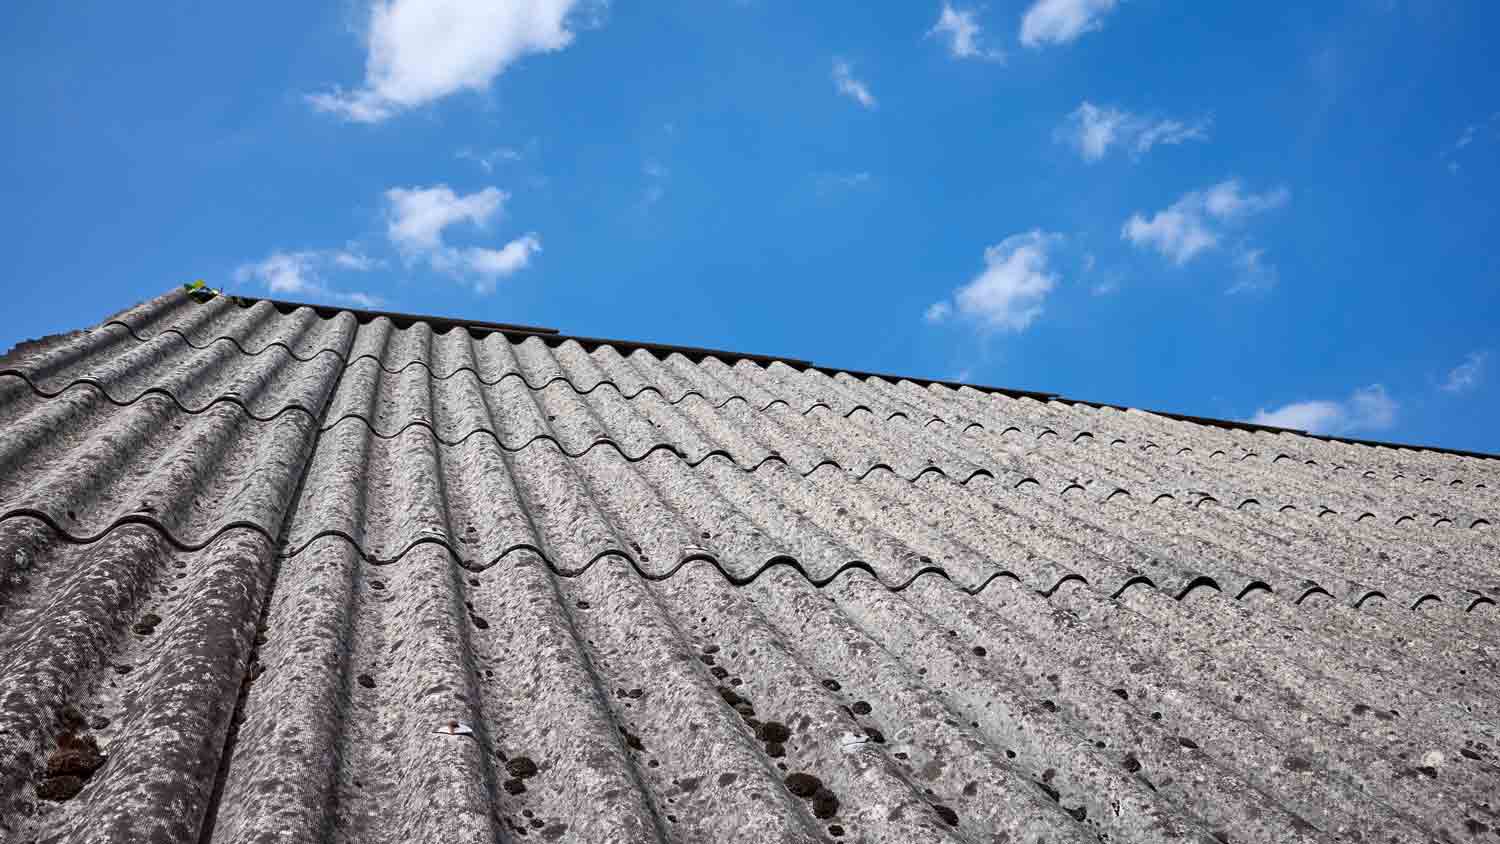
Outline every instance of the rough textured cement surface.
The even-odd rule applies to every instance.
[[[126,310],[93,329],[29,342],[0,359],[0,841],[321,842],[497,841],[656,842],[1500,841],[1500,549],[1500,461],[1212,427],[1141,413],[825,371],[449,328],[216,299],[201,305],[176,292]]]

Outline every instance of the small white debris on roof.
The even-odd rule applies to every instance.
[[[866,736],[845,732],[840,735],[840,748],[846,753],[853,753],[858,751],[861,746],[867,744],[871,740]]]

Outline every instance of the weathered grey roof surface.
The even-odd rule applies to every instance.
[[[807,363],[577,339],[511,326],[477,327],[218,299],[200,304],[177,292],[129,309],[94,329],[24,344],[0,361],[0,840],[217,842],[610,841],[1067,841],[1500,841],[1500,625],[1499,460],[1193,422],[1052,398],[811,368]]]

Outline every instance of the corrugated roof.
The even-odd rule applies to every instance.
[[[805,361],[583,338],[518,327],[216,299],[199,305],[178,291],[125,311],[94,329],[23,344],[0,361],[0,838],[9,841],[930,841],[1468,841],[1500,838],[1497,509],[1500,461],[1429,450],[1362,445],[1008,391],[824,369]]]

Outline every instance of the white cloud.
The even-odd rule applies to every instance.
[[[1122,228],[1122,238],[1138,247],[1154,249],[1180,266],[1219,244],[1224,224],[1239,222],[1249,216],[1280,207],[1289,200],[1289,191],[1282,186],[1263,194],[1245,194],[1238,180],[1231,179],[1201,191],[1190,192],[1167,208],[1147,218],[1138,212],[1130,217]]]
[[[443,229],[466,220],[482,227],[500,211],[509,194],[492,187],[464,196],[458,195],[445,184],[424,188],[390,188],[384,194],[389,204],[388,237],[399,248],[406,253],[433,250],[441,247]]]
[[[260,261],[244,263],[233,272],[234,281],[241,283],[261,282],[273,296],[293,296],[318,298],[341,302],[357,307],[370,308],[381,305],[380,298],[361,291],[342,291],[329,288],[322,279],[323,272],[330,267],[351,271],[364,271],[375,268],[379,263],[355,251],[347,250],[306,250],[293,252],[275,251]]]
[[[1122,233],[1125,238],[1137,246],[1152,247],[1179,264],[1184,264],[1202,252],[1218,244],[1218,236],[1209,226],[1202,213],[1201,208],[1185,206],[1180,202],[1156,214],[1148,220],[1137,212],[1126,223]]]
[[[1215,217],[1226,220],[1236,219],[1281,207],[1289,198],[1289,191],[1283,186],[1263,194],[1247,194],[1242,192],[1242,188],[1238,180],[1230,179],[1213,186],[1204,195],[1204,206],[1209,213]]]
[[[1451,370],[1441,387],[1444,391],[1452,393],[1461,393],[1472,389],[1480,382],[1488,357],[1488,351],[1481,351],[1469,354],[1463,363]]]
[[[375,0],[371,7],[366,42],[365,85],[353,91],[336,90],[307,98],[313,106],[357,122],[378,123],[402,110],[420,106],[463,90],[483,91],[514,62],[529,54],[557,51],[569,46],[575,36],[568,26],[568,15],[580,6],[580,0]]]
[[[1028,327],[1041,313],[1043,300],[1058,282],[1057,275],[1048,272],[1048,248],[1062,237],[1058,235],[1035,230],[1006,238],[1001,243],[987,248],[984,253],[985,269],[969,283],[955,291],[952,305],[945,301],[932,304],[925,314],[929,322],[941,321],[954,312],[979,321],[988,328],[1019,332]]]
[[[1118,141],[1130,116],[1124,112],[1109,107],[1098,108],[1085,100],[1067,119],[1064,126],[1059,128],[1054,134],[1056,139],[1072,143],[1084,159],[1091,162],[1101,160],[1111,146]]]
[[[445,248],[431,254],[430,260],[434,268],[455,275],[474,275],[472,283],[475,292],[482,294],[493,293],[499,280],[514,274],[529,266],[533,255],[542,251],[540,239],[535,233],[530,233],[513,240],[498,250],[478,247],[472,247],[461,249]]]
[[[542,250],[539,235],[530,233],[511,241],[498,250],[480,247],[455,248],[447,245],[443,232],[451,226],[466,222],[483,228],[500,213],[509,195],[491,186],[467,195],[459,195],[445,184],[430,187],[392,188],[384,192],[387,203],[387,236],[407,261],[425,260],[435,270],[457,276],[472,276],[472,285],[477,293],[492,293],[497,281],[527,267],[533,255]]]
[[[956,8],[948,2],[944,2],[938,20],[925,35],[945,40],[951,56],[958,59],[1004,60],[1003,51],[983,48],[980,42],[982,28],[976,19],[975,11]]]
[[[1070,43],[1087,32],[1101,28],[1103,17],[1117,5],[1117,0],[1036,0],[1023,15],[1020,33],[1021,44],[1035,48],[1042,46]]]
[[[854,100],[867,109],[874,109],[878,103],[865,83],[854,77],[852,67],[848,62],[837,58],[833,64],[833,78],[838,92]]]
[[[1257,424],[1305,430],[1317,433],[1327,433],[1341,423],[1345,416],[1345,408],[1340,403],[1328,401],[1308,401],[1289,404],[1271,411],[1261,409],[1248,421]]]
[[[1356,390],[1343,402],[1322,400],[1293,403],[1270,411],[1261,409],[1250,419],[1250,423],[1305,430],[1313,433],[1337,434],[1366,430],[1386,429],[1394,424],[1399,408],[1398,403],[1388,395],[1383,385],[1375,384]]]
[[[1127,147],[1133,157],[1139,157],[1157,145],[1176,145],[1192,140],[1207,140],[1210,121],[1206,118],[1190,124],[1171,119],[1151,119],[1109,106],[1101,107],[1084,100],[1054,133],[1054,138],[1076,148],[1084,160],[1091,163],[1101,160],[1112,146]]]

